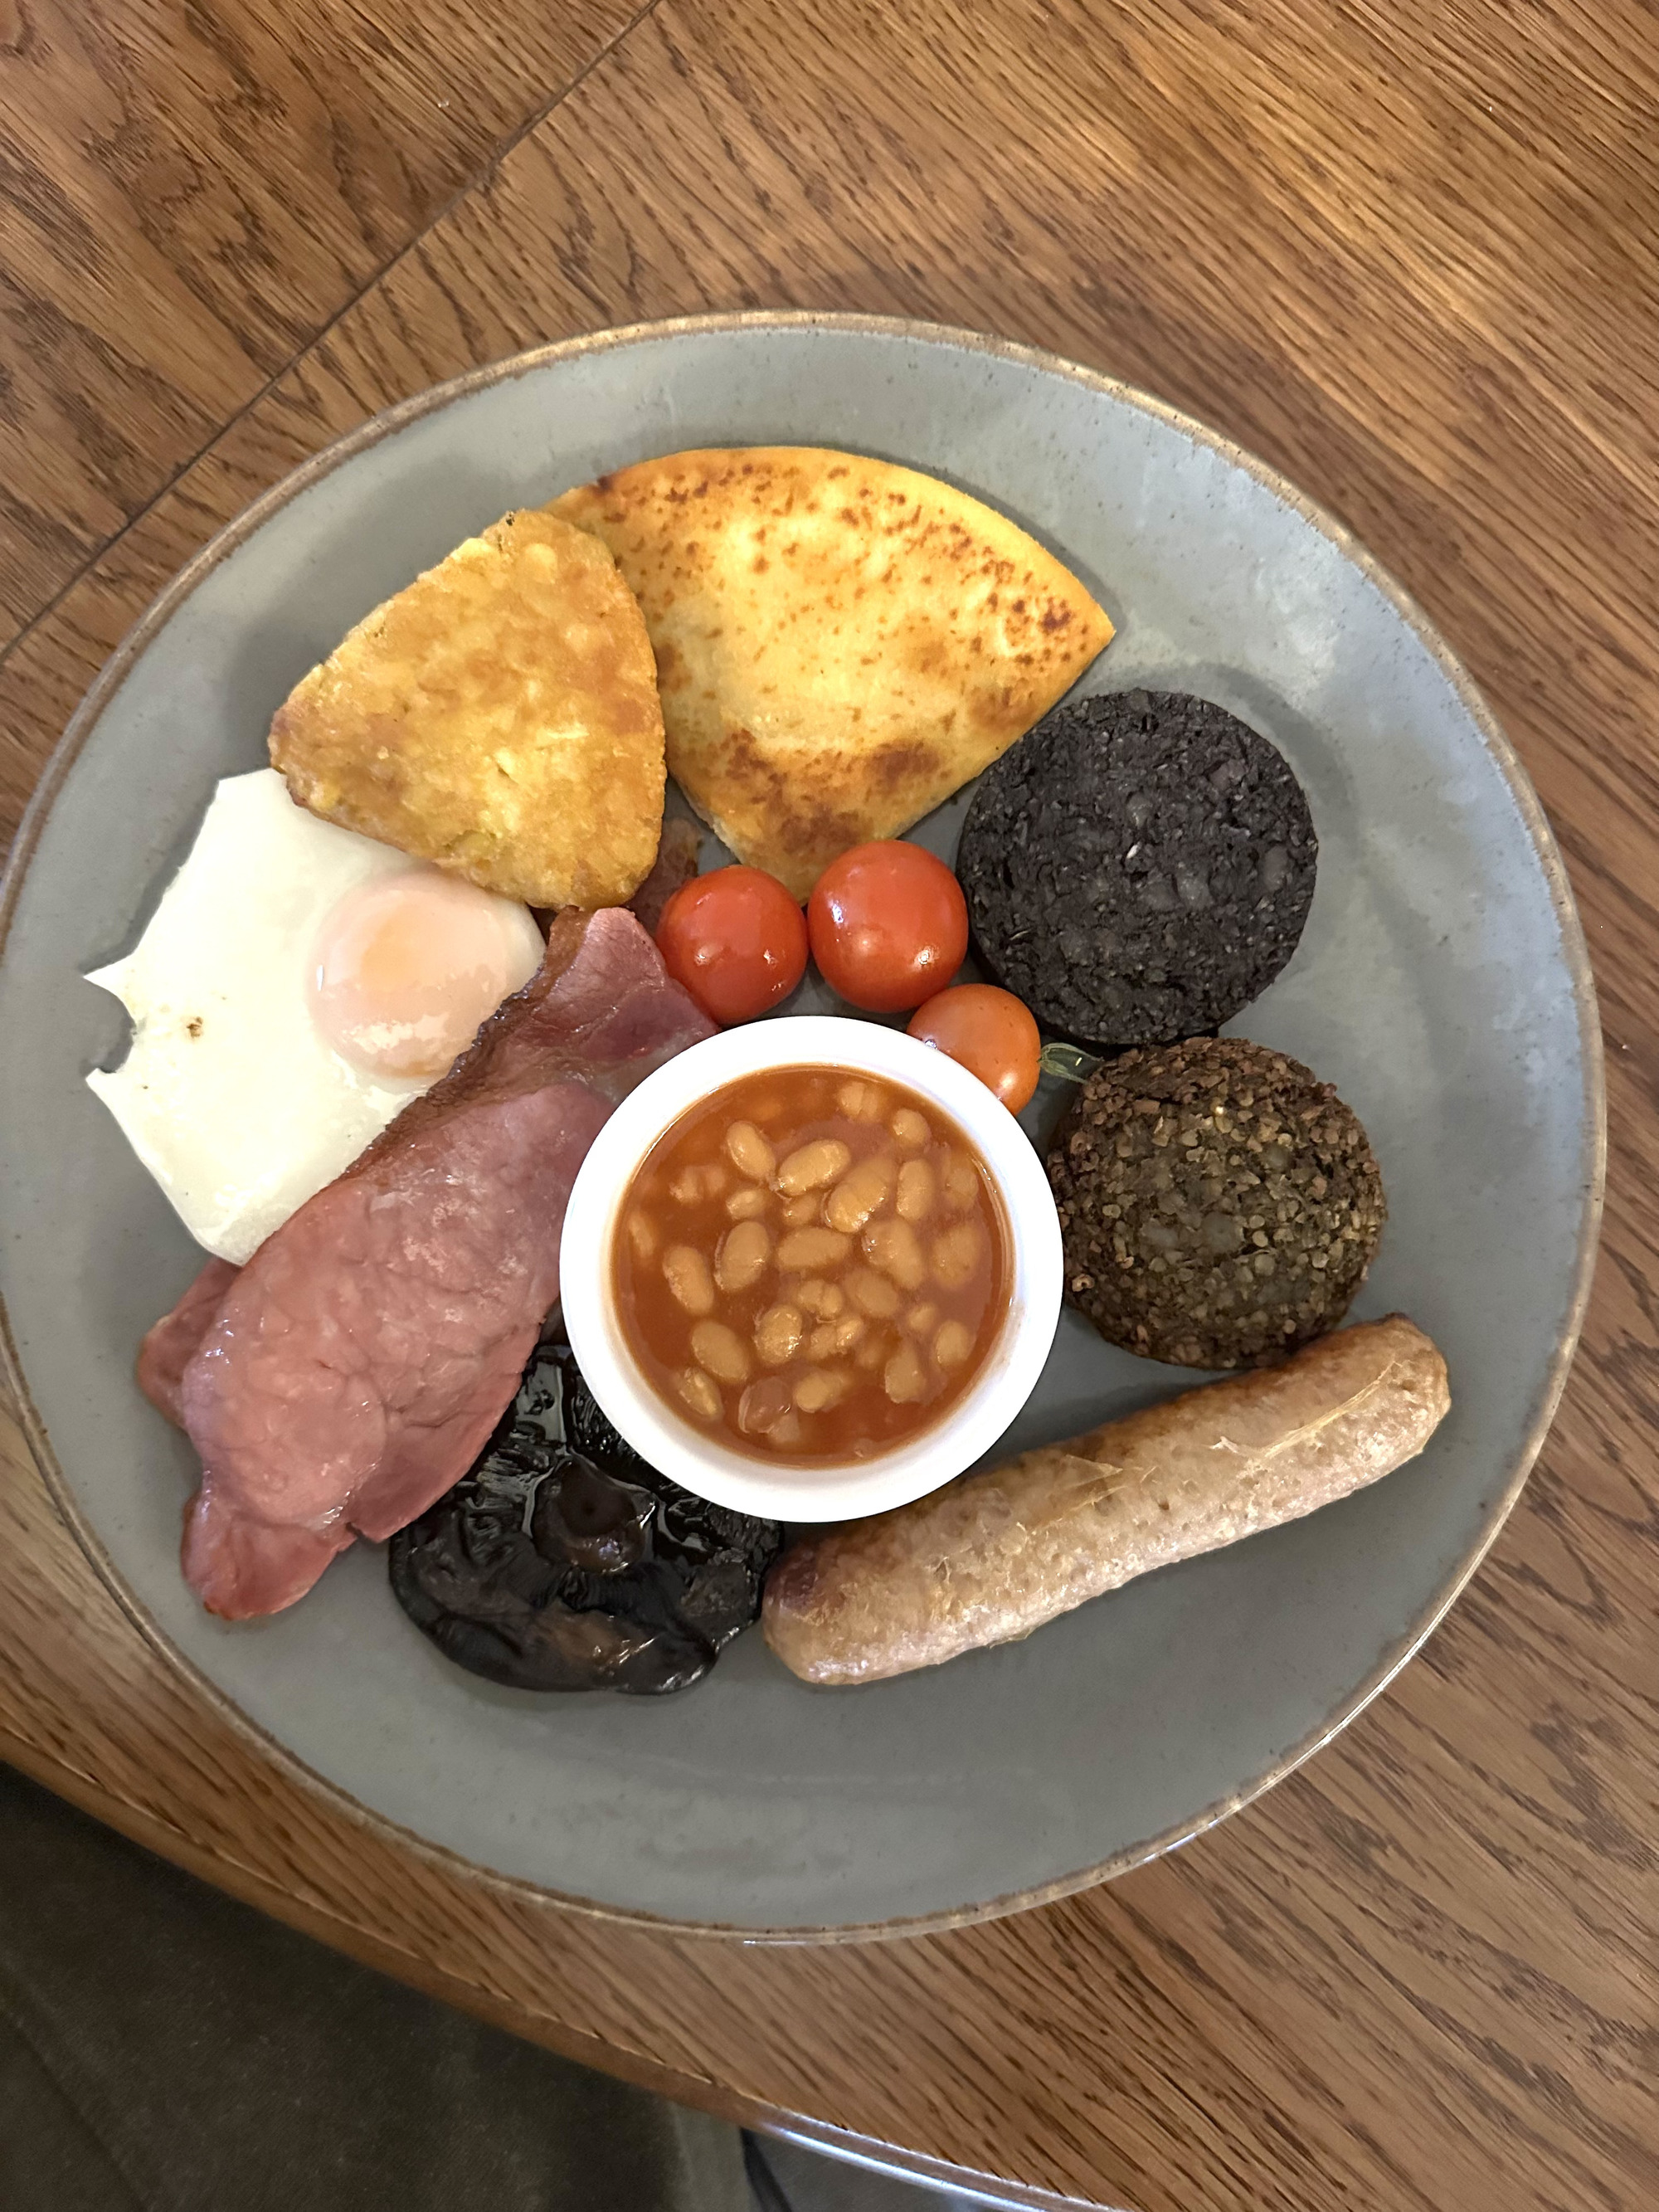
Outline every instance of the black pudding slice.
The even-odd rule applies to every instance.
[[[758,1615],[763,1577],[781,1546],[779,1527],[699,1499],[650,1466],[617,1434],[592,1399],[566,1341],[550,1332],[532,1357],[516,1396],[473,1468],[425,1514],[391,1540],[391,1585],[400,1606],[445,1655],[469,1671],[505,1686],[539,1691],[617,1690],[649,1693],[684,1689],[709,1669],[721,1647]]]
[[[1080,1042],[1106,1048],[1171,1042],[1218,1028],[1260,994],[1284,968],[1297,945],[1315,890],[1317,842],[1304,793],[1273,744],[1221,707],[1188,695],[1137,690],[1090,697],[1054,709],[983,775],[969,811],[956,860],[980,963],[1048,1026]]]

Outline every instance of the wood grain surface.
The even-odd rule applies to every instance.
[[[15,632],[242,409],[631,21],[640,0],[515,0],[465,14],[439,0],[360,9],[333,0],[289,0],[279,9],[170,5],[170,0],[0,0],[0,644]]]
[[[1453,1616],[1391,1690],[1310,1765],[1223,1828],[1103,1890],[1000,1923],[902,1942],[793,1951],[628,1930],[539,1904],[342,1815],[220,1722],[129,1620],[80,1556],[14,1433],[0,1436],[0,1745],[18,1765],[171,1856],[355,1954],[576,2056],[731,2114],[995,2175],[1034,2194],[1149,2212],[1635,2212],[1659,2202],[1659,517],[1654,330],[1659,287],[1659,72],[1650,14],[1642,5],[1279,0],[1125,9],[1099,1],[659,0],[642,12],[306,1],[278,17],[250,0],[0,0],[6,242],[0,249],[0,604],[17,630],[0,661],[0,827],[6,830],[99,662],[173,569],[255,493],[364,415],[461,368],[575,331],[701,308],[787,305],[910,313],[1034,341],[1156,390],[1256,449],[1349,523],[1425,605],[1485,688],[1536,781],[1564,843],[1595,961],[1608,1038],[1612,1157],[1603,1265],[1568,1400],[1520,1507]]]

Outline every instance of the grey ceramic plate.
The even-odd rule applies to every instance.
[[[359,1805],[496,1872],[616,1912],[759,1930],[835,1933],[948,1920],[1036,1900],[1121,1869],[1236,1808],[1322,1743],[1387,1680],[1449,1602],[1503,1522],[1550,1419],[1576,1335],[1594,1247],[1601,1147],[1597,1028],[1583,946],[1561,867],[1530,787],[1468,680],[1415,610],[1340,530],[1251,459],[1145,396],[1028,350],[933,329],[857,319],[720,318],[576,340],[428,393],[324,453],[232,526],[170,588],[100,679],[47,774],[8,878],[0,984],[0,1296],[36,1449],[86,1544],[140,1620],[250,1727]],[[1279,744],[1306,785],[1322,845],[1318,892],[1298,956],[1237,1026],[1333,1079],[1370,1128],[1388,1182],[1392,1223],[1358,1314],[1405,1309],[1439,1340],[1450,1365],[1455,1410],[1424,1457],[1384,1482],[1316,1516],[1130,1587],[1012,1647],[860,1692],[809,1692],[745,1637],[705,1684],[678,1699],[533,1698],[490,1688],[446,1664],[394,1608],[379,1551],[358,1546],[293,1613],[234,1628],[204,1616],[179,1580],[176,1545],[192,1457],[130,1379],[138,1336],[186,1283],[200,1258],[82,1077],[121,1051],[124,1017],[79,975],[129,947],[191,837],[217,776],[258,764],[272,708],[357,617],[494,516],[636,458],[708,442],[848,445],[937,472],[1006,510],[1079,570],[1120,627],[1088,684],[1194,689],[1237,711]],[[1009,1444],[1061,1437],[1194,1379],[1105,1348],[1073,1319]]]

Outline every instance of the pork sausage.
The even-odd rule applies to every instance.
[[[1450,1405],[1445,1365],[1433,1343],[1402,1315],[1330,1334],[1278,1366],[1199,1388],[1065,1443],[1030,1451],[1006,1466],[966,1478],[899,1510],[828,1530],[796,1545],[769,1573],[762,1612],[767,1641],[793,1673],[815,1685],[857,1685],[939,1663],[971,1649],[1021,1638],[1049,1620],[1141,1574],[1310,1513],[1386,1474],[1421,1451]]]

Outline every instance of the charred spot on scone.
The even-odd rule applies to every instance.
[[[880,787],[890,791],[907,783],[924,784],[939,775],[943,767],[936,750],[919,742],[902,742],[888,746],[877,755],[872,765],[873,779]]]

